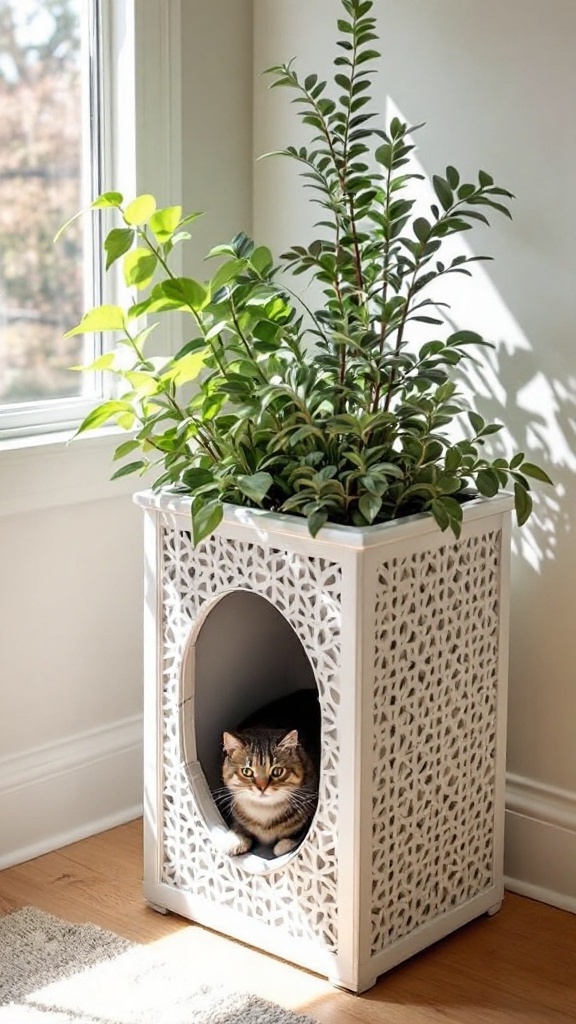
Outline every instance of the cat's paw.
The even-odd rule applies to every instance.
[[[224,839],[222,845],[223,850],[228,856],[235,857],[244,854],[250,850],[252,846],[252,840],[248,837],[230,830]]]
[[[287,853],[296,848],[298,841],[290,838],[284,838],[275,843],[273,850],[274,856],[280,856]]]

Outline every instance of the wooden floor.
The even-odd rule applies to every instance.
[[[30,904],[74,922],[90,921],[139,943],[161,942],[163,949],[173,950],[203,982],[228,982],[290,1008],[298,1009],[325,1024],[438,1024],[441,1020],[458,1024],[576,1024],[576,916],[509,894],[501,912],[493,918],[481,918],[380,979],[376,987],[361,997],[334,990],[326,981],[172,915],[163,916],[146,907],[141,896],[141,823],[137,821],[4,871],[0,872],[0,916]]]

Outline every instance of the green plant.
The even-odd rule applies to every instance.
[[[394,117],[385,130],[374,125],[376,115],[368,110],[376,39],[373,0],[343,0],[332,94],[315,73],[301,79],[291,63],[268,69],[273,85],[292,89],[300,118],[311,131],[310,147],[287,147],[282,153],[302,165],[302,174],[322,210],[322,235],[307,245],[295,245],[280,258],[293,275],[310,274],[320,283],[324,297],[321,309],[311,310],[293,293],[269,250],[242,234],[207,254],[220,262],[212,277],[204,283],[174,274],[168,261],[175,246],[189,239],[187,228],[198,214],[183,216],[180,206],[157,209],[153,196],[142,195],[125,205],[122,195],[109,191],[94,201],[92,208],[115,207],[123,222],[105,237],[106,268],[122,258],[125,281],[145,295],[126,309],[106,305],[89,311],[69,335],[98,330],[117,333],[117,346],[86,369],[109,371],[122,381],[119,396],[96,407],[79,427],[79,434],[112,420],[132,433],[116,450],[116,459],[131,458],[113,476],[156,470],[155,486],[191,495],[193,537],[196,543],[219,525],[225,501],[305,516],[314,535],[327,520],[360,526],[392,520],[416,512],[430,512],[442,530],[460,531],[463,503],[474,490],[490,497],[512,482],[518,522],[523,524],[531,513],[530,478],[550,482],[546,473],[519,453],[510,459],[485,457],[484,442],[502,426],[487,422],[459,396],[452,370],[487,342],[472,330],[448,331],[443,304],[433,300],[430,286],[448,274],[470,274],[466,265],[481,257],[461,255],[444,262],[440,256],[446,239],[467,230],[492,210],[509,216],[511,194],[481,170],[476,184],[463,181],[453,165],[432,179],[436,197],[425,217],[415,212],[419,175],[410,170],[413,128]],[[191,338],[173,357],[161,359],[147,354],[148,340],[157,323],[138,329],[139,318],[174,311],[190,315]],[[414,322],[429,327],[430,340],[414,345],[409,333]],[[459,440],[445,429],[456,421],[463,423]]]

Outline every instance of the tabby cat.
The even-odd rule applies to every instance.
[[[227,848],[228,854],[235,856],[245,853],[256,843],[271,848],[274,856],[279,856],[295,848],[307,832],[317,807],[320,751],[320,712],[317,692],[313,690],[299,690],[267,705],[241,723],[232,731],[223,733],[224,751],[222,777],[232,827]]]

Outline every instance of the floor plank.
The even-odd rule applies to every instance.
[[[145,905],[141,892],[141,821],[134,822],[0,872],[0,916],[30,904],[74,922],[90,921],[138,943],[162,943],[163,949],[182,961],[183,970],[194,970],[203,981],[219,983],[224,979],[241,988],[308,1014],[323,1024],[474,1024],[573,1024],[576,1020],[576,916],[509,893],[501,912],[493,918],[483,917],[382,977],[371,991],[360,997],[333,989],[325,980],[173,915],[160,915]]]

